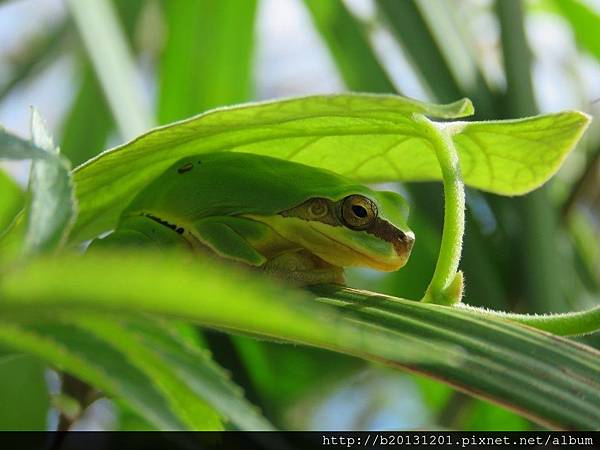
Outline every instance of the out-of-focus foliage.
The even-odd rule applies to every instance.
[[[0,350],[0,397],[2,401],[0,405],[0,430],[45,430],[49,406],[48,389],[45,378],[45,364],[37,358],[15,353],[5,353]]]
[[[0,196],[2,197],[2,201],[0,204],[0,232],[2,232],[11,222],[23,205],[24,195],[20,187],[4,172],[0,172]]]

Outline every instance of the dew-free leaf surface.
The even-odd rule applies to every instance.
[[[240,420],[231,414],[237,395],[205,394],[223,381],[218,377],[201,377],[201,372],[215,372],[204,366],[197,372],[192,369],[193,364],[204,364],[188,349],[176,350],[180,345],[138,318],[151,314],[155,317],[184,319],[208,327],[282,341],[308,345],[345,353],[391,366],[421,372],[472,394],[506,406],[540,423],[554,428],[593,429],[600,422],[600,354],[592,348],[546,333],[496,318],[483,317],[468,310],[428,304],[333,286],[316,288],[317,301],[313,296],[278,286],[260,279],[191,262],[185,255],[95,253],[83,258],[72,255],[54,257],[49,265],[44,258],[6,273],[0,285],[0,311],[6,323],[0,329],[0,342],[43,358],[55,366],[68,370],[106,391],[126,399],[136,395],[134,404],[146,411],[146,417],[163,429],[191,427],[160,388],[164,380],[141,384],[147,392],[139,392],[137,381],[170,369],[168,380],[182,382],[216,410],[239,426]],[[78,316],[104,313],[111,321],[81,320]],[[161,283],[148,283],[148,279],[160,279]]]
[[[282,158],[334,171],[361,182],[378,182],[440,180],[441,174],[435,154],[413,119],[413,114],[421,113],[435,119],[454,119],[473,114],[472,104],[466,99],[445,105],[429,104],[397,96],[366,94],[340,94],[296,98],[272,102],[256,103],[214,110],[190,119],[152,130],[128,143],[107,151],[76,169],[74,175],[77,197],[80,203],[80,214],[72,236],[74,241],[84,240],[114,227],[122,210],[138,191],[175,161],[183,157],[207,152],[228,151],[248,152]],[[452,124],[466,184],[486,191],[507,195],[523,194],[541,185],[556,171],[565,157],[574,146],[589,122],[587,115],[577,112],[564,112],[506,122],[463,122]]]
[[[0,159],[24,160],[32,159],[32,166],[26,207],[20,225],[26,224],[23,231],[25,238],[22,247],[26,253],[35,253],[56,250],[64,241],[76,214],[72,191],[71,174],[68,162],[61,156],[37,111],[33,109],[31,123],[32,143],[20,138],[0,128]]]

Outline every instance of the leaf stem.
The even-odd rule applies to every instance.
[[[461,256],[465,217],[465,199],[464,186],[461,176],[458,154],[451,137],[450,128],[431,121],[421,114],[414,116],[416,121],[421,125],[421,129],[432,146],[438,160],[442,174],[445,200],[444,223],[441,246],[434,274],[425,294],[421,301],[431,303],[450,305],[460,302],[462,295],[462,272],[457,272]]]
[[[521,314],[490,310],[483,308],[462,304],[461,303],[460,308],[483,317],[494,317],[512,321],[561,336],[570,336],[583,335],[596,332],[600,329],[600,306],[586,310],[563,313],[539,314]]]
[[[422,307],[420,308],[429,308],[430,315],[434,310],[442,313],[450,311],[457,311],[466,321],[469,317],[475,317],[483,324],[488,320],[504,320],[551,333],[560,336],[573,336],[584,335],[600,331],[600,305],[586,310],[563,313],[533,314],[523,314],[507,312],[472,306],[462,303],[450,309],[441,305]],[[320,299],[333,299],[348,302],[358,308],[366,308],[379,307],[384,309],[387,314],[396,313],[406,318],[410,305],[416,305],[414,301],[363,290],[358,290],[331,284],[311,286],[309,290]]]

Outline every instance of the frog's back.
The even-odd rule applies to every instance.
[[[241,153],[223,152],[183,158],[173,165],[138,194],[126,211],[126,215],[151,212],[158,213],[163,212],[190,219],[222,215],[261,214],[274,214],[297,205],[309,198],[320,196],[336,200],[352,192],[368,194],[370,190],[335,173],[288,161],[260,155]]]

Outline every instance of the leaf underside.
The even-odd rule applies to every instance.
[[[122,210],[138,191],[175,161],[183,157],[206,152],[237,151],[268,155],[335,171],[361,182],[379,182],[439,180],[441,176],[437,160],[428,142],[420,133],[412,117],[416,112],[440,119],[453,119],[472,114],[472,104],[466,99],[447,105],[432,105],[397,96],[368,94],[342,94],[336,95],[307,97],[244,105],[214,110],[190,119],[152,130],[128,143],[105,152],[74,170],[76,195],[80,203],[80,214],[72,236],[73,241],[81,241],[113,228]],[[461,122],[452,125],[463,169],[466,184],[491,192],[507,195],[523,194],[541,185],[556,171],[567,154],[573,148],[589,121],[587,116],[578,112],[565,112],[519,120],[500,122]]]

